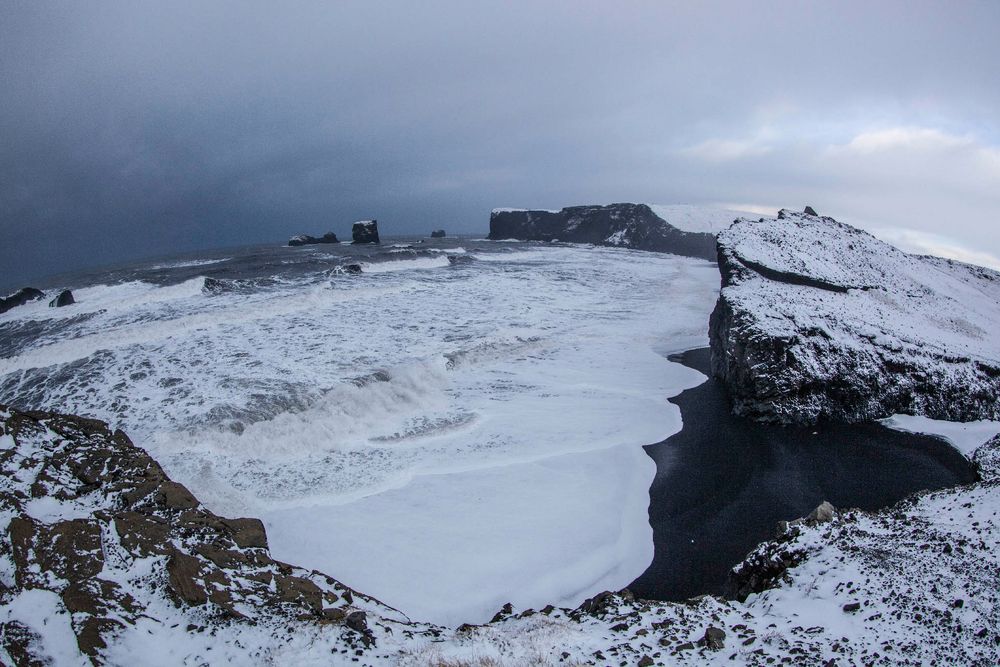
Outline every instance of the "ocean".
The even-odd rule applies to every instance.
[[[680,412],[667,399],[704,380],[704,375],[666,358],[673,353],[707,344],[706,324],[720,285],[716,266],[707,261],[623,249],[463,239],[384,239],[382,246],[322,245],[298,247],[266,246],[175,257],[58,278],[41,287],[72,289],[77,303],[60,309],[37,301],[0,315],[0,403],[99,417],[124,430],[216,513],[264,520],[274,557],[327,572],[419,619],[448,623],[486,621],[506,601],[522,607],[577,603],[601,590],[622,588],[644,571],[654,557],[647,494],[657,468],[641,448],[681,429]]]

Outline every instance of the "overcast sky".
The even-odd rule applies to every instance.
[[[0,285],[19,285],[57,271],[191,249],[285,240],[294,233],[348,232],[354,219],[378,217],[383,234],[427,233],[433,228],[484,234],[494,206],[543,207],[618,201],[732,204],[773,209],[811,204],[820,212],[866,227],[910,249],[935,250],[1000,267],[1000,2],[684,2],[361,2],[283,3],[163,2],[0,2]]]

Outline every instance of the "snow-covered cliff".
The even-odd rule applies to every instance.
[[[808,423],[825,418],[848,421],[867,420],[900,413],[963,421],[1000,418],[1000,292],[1000,274],[994,271],[938,258],[910,255],[832,218],[782,210],[777,218],[741,219],[718,236],[718,257],[723,287],[710,324],[714,373],[730,386],[734,412],[769,422]]]

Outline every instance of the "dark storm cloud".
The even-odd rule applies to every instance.
[[[0,259],[5,287],[64,268],[215,245],[279,241],[296,232],[346,231],[353,218],[379,216],[387,233],[425,233],[433,227],[484,232],[491,206],[552,206],[599,201],[724,202],[765,207],[806,204],[887,233],[901,243],[949,243],[1000,256],[995,222],[1000,199],[999,61],[1000,6],[995,3],[682,3],[46,3],[0,3]]]

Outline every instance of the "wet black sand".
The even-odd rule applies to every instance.
[[[704,593],[724,593],[729,570],[762,540],[773,536],[777,522],[803,516],[825,499],[839,507],[882,508],[918,490],[941,488],[974,481],[975,470],[961,454],[937,438],[894,431],[879,424],[828,424],[809,428],[762,425],[731,415],[723,385],[713,378],[671,400],[681,408],[684,430],[669,439],[645,448],[659,469],[650,490],[650,522],[653,528],[655,553],[652,564],[629,588],[639,597],[676,601]],[[710,350],[704,347],[670,358],[709,375]]]

